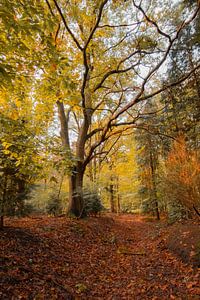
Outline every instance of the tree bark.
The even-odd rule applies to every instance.
[[[82,216],[84,206],[83,199],[83,178],[84,172],[81,166],[75,166],[72,171],[72,173],[70,177],[69,178],[69,200],[68,213],[71,214],[75,215],[77,217],[81,218]]]
[[[1,231],[4,227],[4,217],[5,216],[1,215],[0,220],[0,229]]]
[[[110,180],[109,188],[110,198],[110,208],[112,213],[115,213],[116,212],[115,205],[115,198],[114,183],[114,179],[113,175],[111,175]]]
[[[63,147],[68,150],[70,149],[69,137],[68,130],[68,125],[70,109],[68,112],[66,117],[63,101],[61,103],[58,99],[57,104],[58,110],[58,114],[60,122],[61,128],[60,134],[62,142]]]
[[[154,207],[153,207],[156,217],[157,220],[160,220],[160,215],[158,207],[157,191],[156,182],[156,175],[155,170],[156,172],[155,168],[156,170],[155,163],[155,159],[157,158],[153,157],[152,149],[150,147],[150,158],[151,174],[152,186],[152,190],[153,204]]]
[[[69,177],[69,198],[68,213],[77,216],[75,217],[80,217],[82,216],[83,208],[83,180],[84,170],[83,165],[80,158],[78,158],[78,160],[75,164],[75,165],[72,169],[71,174]],[[63,102],[57,101],[58,113],[61,127],[61,131],[60,133],[63,147],[71,153],[70,145],[69,140],[69,127],[68,129],[69,115],[70,111],[69,110],[66,117]],[[79,148],[77,144],[77,148],[78,148],[77,152],[81,150],[84,151],[84,142]],[[73,158],[72,154],[71,155]]]
[[[4,208],[5,204],[6,195],[7,187],[7,174],[5,177],[3,192],[2,196],[2,200],[0,204],[0,229],[3,229],[4,225],[4,220],[5,206]]]
[[[91,67],[90,61],[90,57],[88,57],[86,52],[84,49],[84,62],[85,70],[83,84],[81,89],[82,101],[82,106],[83,120],[79,132],[76,144],[75,154],[72,154],[73,149],[70,149],[69,134],[69,119],[70,111],[69,109],[67,115],[66,115],[63,102],[57,100],[58,113],[60,121],[61,129],[61,133],[60,131],[63,147],[69,151],[72,158],[76,158],[74,160],[75,165],[69,178],[69,201],[68,212],[78,217],[82,217],[84,205],[83,200],[83,178],[85,169],[89,162],[85,163],[84,161],[85,157],[85,146],[87,141],[88,133],[90,128],[93,111],[92,106],[91,96],[89,88],[90,71]]]
[[[111,212],[114,213],[115,212],[114,197],[114,193],[113,184],[110,184],[109,190],[110,192],[110,202]]]
[[[84,116],[84,120],[80,130],[78,140],[76,146],[76,154],[74,157],[70,148],[69,139],[69,130],[68,126],[69,118],[69,110],[66,117],[63,102],[57,101],[59,116],[61,127],[61,136],[62,142],[64,149],[68,150],[70,154],[72,159],[75,157],[77,161],[74,161],[74,166],[69,177],[69,198],[68,213],[76,216],[77,217],[82,217],[83,209],[83,178],[85,170],[85,167],[83,166],[85,145],[87,134],[91,119],[91,111],[86,111]]]
[[[116,188],[117,202],[117,214],[119,214],[121,209],[120,201],[119,188],[119,178],[117,175],[116,182]]]

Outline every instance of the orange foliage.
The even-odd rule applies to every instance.
[[[180,136],[174,143],[173,147],[168,156],[166,163],[166,167],[167,179],[172,196],[175,196],[176,200],[184,206],[190,209],[194,205],[200,205],[199,195],[200,197],[200,158],[198,152],[187,149],[187,145],[183,136]]]

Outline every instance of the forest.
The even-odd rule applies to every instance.
[[[155,299],[200,299],[200,96],[200,0],[0,0],[0,299],[47,299]]]

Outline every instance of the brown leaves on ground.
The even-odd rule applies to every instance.
[[[15,220],[7,220],[8,227],[0,233],[1,237],[0,252],[0,299],[102,299],[155,299],[200,299],[200,276],[198,268],[194,269],[190,266],[185,264],[167,248],[167,238],[169,238],[169,230],[173,230],[173,227],[166,227],[164,223],[146,222],[140,217],[124,215],[118,217],[114,216],[110,217],[90,218],[86,220],[75,220],[64,218],[50,218],[46,217],[35,219],[27,218]]]

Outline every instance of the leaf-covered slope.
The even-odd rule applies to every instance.
[[[142,218],[124,215],[117,217],[103,217],[77,221],[64,218],[53,218],[24,219],[12,221],[8,220],[6,225],[13,225],[1,232],[1,238],[0,257],[1,261],[0,294],[1,299],[113,299],[196,299],[200,296],[198,270],[193,271],[191,267],[183,264],[180,260],[167,250],[165,240],[167,226],[156,222],[145,222]]]

